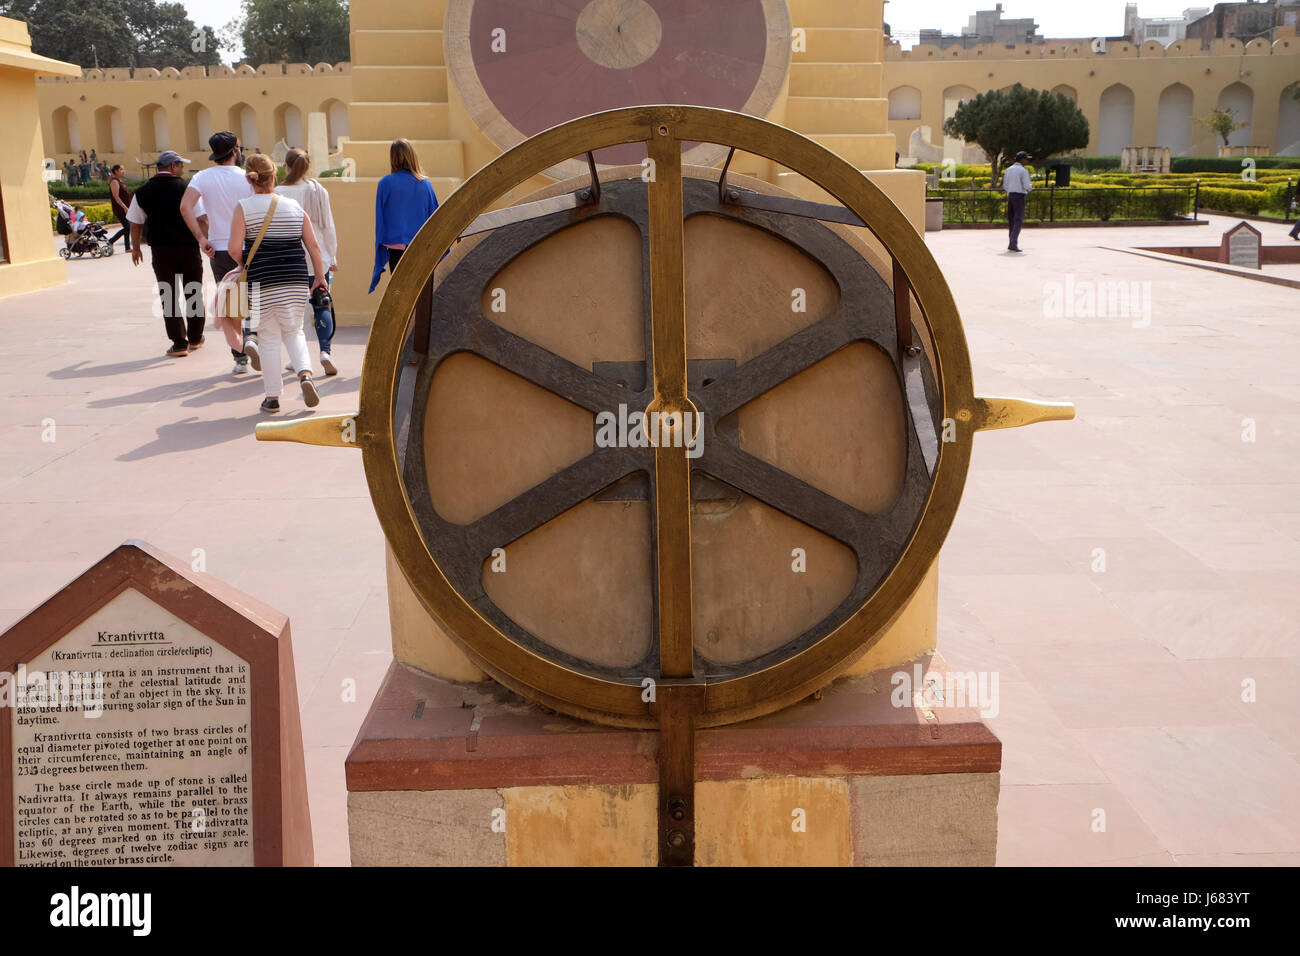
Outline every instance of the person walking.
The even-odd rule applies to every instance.
[[[246,159],[246,176],[255,194],[238,202],[230,225],[227,251],[238,267],[245,263],[251,313],[257,319],[262,357],[262,374],[266,397],[259,408],[265,413],[279,412],[282,378],[279,366],[281,341],[285,346],[308,408],[320,403],[314,384],[303,326],[304,313],[310,292],[328,287],[320,249],[312,224],[301,205],[292,198],[275,193],[276,165],[269,157],[259,154]]]
[[[438,209],[438,201],[432,185],[422,171],[417,154],[408,140],[400,138],[393,141],[390,147],[390,173],[379,180],[376,199],[376,251],[372,279],[368,292],[374,291],[386,266],[391,271],[395,269],[404,251],[424,223]]]
[[[115,164],[112,168],[109,183],[110,201],[113,213],[122,228],[108,240],[110,245],[116,242],[119,237],[124,237],[124,250],[129,253],[132,249],[130,224],[126,218],[132,198],[131,192],[125,181],[125,170],[121,164]]]
[[[310,156],[304,149],[294,148],[287,153],[285,161],[286,176],[284,182],[275,189],[278,194],[292,198],[302,206],[310,220],[321,250],[321,261],[326,270],[326,282],[331,282],[333,273],[337,271],[337,236],[328,191],[316,179],[307,177],[310,167]],[[331,356],[331,344],[335,329],[335,320],[332,303],[327,293],[316,291],[311,295],[315,329],[319,344],[321,364],[327,376],[337,374],[337,368]],[[314,285],[315,274],[308,277]]]
[[[131,200],[125,218],[130,225],[133,242],[131,252],[133,264],[138,267],[143,259],[142,245],[146,225],[151,253],[151,262],[161,300],[166,331],[172,345],[165,354],[174,358],[184,357],[204,344],[203,332],[205,321],[202,299],[202,263],[198,243],[181,212],[181,205],[188,186],[181,177],[187,160],[168,149],[158,156],[156,174],[140,186]]]
[[[237,202],[254,194],[242,167],[244,159],[238,137],[231,131],[220,131],[209,137],[210,161],[216,165],[200,171],[192,176],[181,204],[181,211],[203,254],[208,257],[213,280],[218,283],[237,264],[227,251],[231,226]],[[245,346],[243,350],[230,349],[234,362],[233,374],[240,375],[248,373],[250,361],[254,369],[261,370],[256,351],[249,348],[250,334],[245,328]],[[207,235],[203,235],[196,211],[201,200],[207,216]]]
[[[1019,237],[1024,220],[1027,194],[1032,190],[1031,178],[1023,163],[1032,158],[1023,150],[1016,154],[1014,163],[1003,173],[1002,187],[1007,195],[1007,209],[1009,228],[1009,251],[1021,252],[1018,243]]]

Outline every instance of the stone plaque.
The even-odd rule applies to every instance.
[[[312,862],[300,731],[287,618],[139,543],[128,542],[0,637],[0,816],[0,863],[21,866],[123,865],[128,866],[244,865]]]
[[[1262,236],[1260,232],[1245,222],[1241,223],[1224,233],[1221,250],[1221,261],[1236,266],[1255,269],[1261,269],[1261,258]]]

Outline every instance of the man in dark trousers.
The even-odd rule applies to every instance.
[[[172,345],[165,354],[174,358],[183,357],[203,345],[205,320],[202,298],[202,261],[198,243],[181,212],[181,202],[188,185],[182,177],[184,164],[190,161],[167,149],[157,158],[157,174],[140,186],[133,197],[127,215],[132,231],[132,260],[137,267],[142,261],[141,241],[147,238],[167,332]]]
[[[1020,252],[1018,242],[1021,229],[1024,221],[1026,198],[1032,187],[1030,176],[1023,163],[1032,158],[1025,151],[1016,153],[1015,161],[1004,173],[1002,187],[1007,195],[1007,208],[1009,228],[1009,251]]]

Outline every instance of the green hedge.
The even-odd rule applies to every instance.
[[[1280,194],[1275,202],[1270,190],[1256,191],[1248,191],[1241,189],[1228,189],[1202,186],[1200,193],[1200,208],[1216,211],[1252,215],[1259,215],[1263,210],[1281,205]]]
[[[1186,188],[1139,189],[1092,184],[1083,187],[1055,190],[1034,190],[1029,194],[1026,204],[1026,219],[1030,221],[1168,221],[1192,215],[1192,191]],[[934,191],[930,193],[945,198],[944,219],[946,223],[974,223],[1005,221],[1006,198],[1000,191],[987,189]]]
[[[1202,186],[1200,192],[1200,204],[1201,208],[1222,212],[1255,215],[1274,213],[1279,214],[1284,210],[1288,197],[1288,186],[1283,183],[1250,190],[1242,188],[1228,189]]]
[[[94,200],[108,200],[110,196],[109,183],[105,181],[72,187],[60,182],[48,183],[49,193],[54,197],[74,202],[80,202]],[[144,180],[135,180],[129,179],[125,181],[133,193]]]
[[[1235,173],[1239,175],[1243,171],[1242,161],[1243,157],[1180,157],[1171,160],[1171,173]],[[1249,157],[1255,161],[1255,168],[1259,170],[1300,170],[1300,158],[1292,157]]]
[[[1240,157],[1183,157],[1172,159],[1170,173],[1175,174],[1233,174],[1240,176],[1243,169]],[[1068,164],[1076,170],[1076,174],[1107,174],[1120,168],[1120,158],[1113,156],[1085,157],[1068,156],[1050,158],[1041,163],[1031,161],[1029,165],[1041,173],[1048,167],[1059,164]],[[1258,176],[1266,175],[1266,171],[1278,171],[1273,174],[1286,176],[1286,171],[1300,170],[1300,157],[1253,157]],[[990,165],[974,165],[958,164],[955,169],[956,177],[989,178],[991,171]],[[943,166],[935,163],[918,163],[914,168],[930,171]],[[1147,177],[1157,174],[1131,174],[1136,176]]]
[[[982,165],[956,164],[953,168],[954,175],[959,178],[973,177],[978,179],[982,177],[986,180],[991,176],[991,166],[987,164]],[[929,172],[937,170],[942,173],[944,167],[942,163],[922,162],[911,168]]]
[[[80,186],[69,186],[63,183],[55,182],[48,184],[49,194],[57,198],[75,202],[97,199],[105,199],[109,197],[109,188],[107,183],[96,183]]]
[[[1065,163],[1077,169],[1081,169],[1087,172],[1100,172],[1118,169],[1120,165],[1120,156],[1099,156],[1093,157],[1071,156],[1057,159],[1048,159],[1047,166]]]

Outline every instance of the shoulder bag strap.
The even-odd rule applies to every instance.
[[[257,252],[268,228],[271,223],[278,201],[278,194],[273,194],[262,225],[245,261],[241,276],[241,282],[246,278],[248,268]]]

